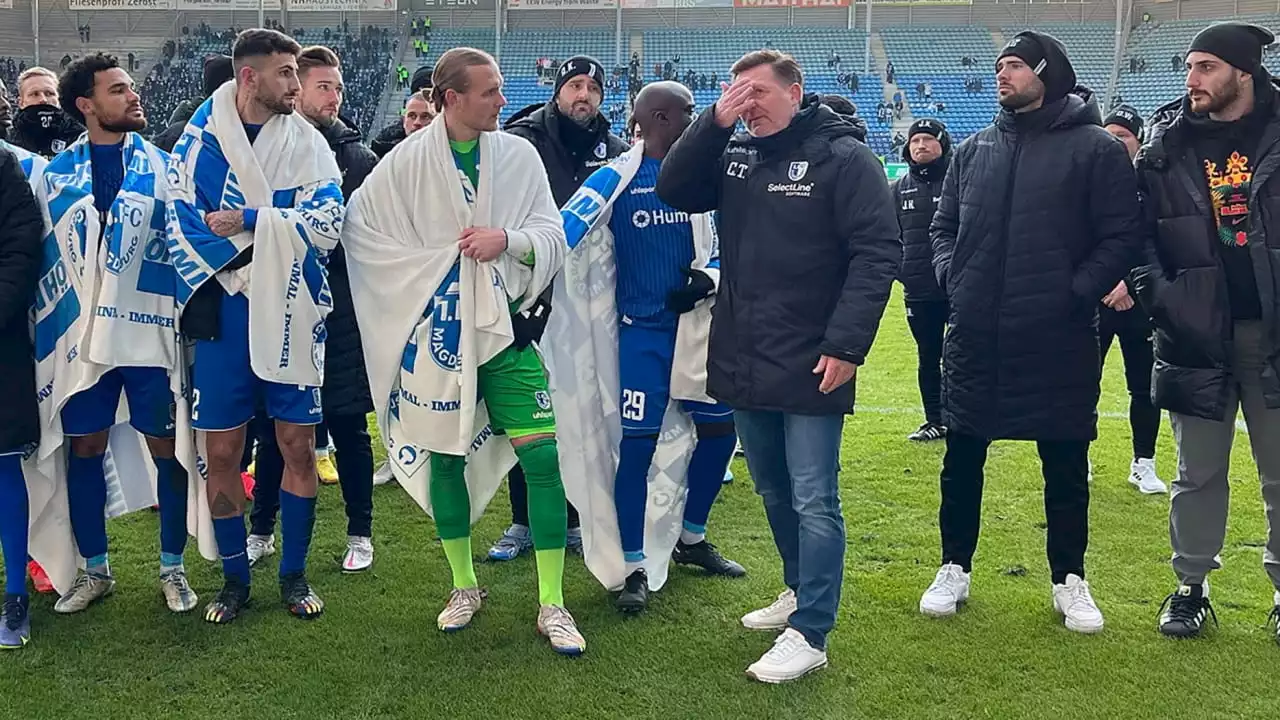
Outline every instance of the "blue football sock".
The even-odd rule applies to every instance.
[[[282,489],[280,496],[280,514],[282,549],[279,572],[281,578],[290,574],[304,572],[315,519],[316,498],[301,497]]]
[[[5,578],[5,592],[11,595],[26,596],[26,567],[28,548],[29,500],[19,454],[0,455],[0,547],[3,551]]]
[[[736,442],[735,433],[708,436],[700,434],[691,458],[688,470],[688,490],[684,514],[684,529],[699,536],[704,533],[710,510],[723,484],[724,472],[733,454]]]
[[[90,570],[99,571],[106,565],[107,539],[105,518],[107,494],[103,454],[85,458],[71,454],[68,465],[67,484],[69,512],[73,533],[80,555],[87,560]]]
[[[648,496],[647,477],[657,445],[657,435],[630,437],[624,435],[620,445],[619,463],[615,479],[614,498],[622,548],[626,559],[635,558],[632,562],[643,560],[645,517]]]
[[[174,458],[154,458],[157,471],[157,494],[159,510],[161,567],[172,567],[181,566],[188,534],[186,528],[187,498],[187,474],[180,464]]]
[[[229,518],[217,518],[213,520],[214,532],[223,569],[224,575],[227,579],[235,579],[247,587],[250,583],[250,570],[246,547],[246,534],[243,516],[239,515]]]

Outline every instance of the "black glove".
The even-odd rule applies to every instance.
[[[687,313],[695,307],[696,303],[712,294],[715,290],[715,285],[709,276],[703,271],[694,269],[683,269],[683,273],[688,279],[684,286],[669,293],[666,300],[666,309],[679,314]]]
[[[534,342],[540,342],[546,327],[551,309],[551,303],[540,297],[537,302],[527,312],[518,312],[511,317],[514,336],[514,346],[519,350],[523,350]]]

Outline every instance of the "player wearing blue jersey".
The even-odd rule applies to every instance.
[[[614,495],[627,578],[616,604],[621,612],[637,612],[646,608],[649,588],[643,565],[647,480],[668,402],[679,317],[715,291],[713,281],[704,271],[692,269],[695,253],[693,228],[688,214],[671,208],[655,194],[658,171],[669,148],[693,120],[694,102],[688,90],[677,83],[665,82],[647,85],[636,98],[635,118],[644,147],[644,159],[627,189],[618,197],[608,226],[614,237],[616,266],[616,299],[619,316],[620,402],[623,432]],[[677,563],[701,567],[709,573],[737,577],[746,574],[742,566],[723,557],[705,538],[708,517],[736,443],[732,409],[722,404],[682,401],[682,408],[694,421],[698,439],[688,469],[688,491],[681,537],[672,556]],[[719,267],[714,248],[708,267]]]
[[[131,77],[112,56],[93,53],[70,64],[59,79],[58,96],[65,114],[87,127],[87,149],[78,141],[51,161],[45,176],[45,194],[52,219],[57,217],[57,206],[84,201],[83,210],[96,212],[101,270],[121,278],[136,278],[135,288],[127,283],[119,295],[108,293],[102,279],[93,302],[98,303],[97,349],[85,351],[95,364],[108,367],[92,385],[70,396],[60,410],[61,428],[70,450],[66,472],[67,498],[71,527],[85,568],[53,607],[57,613],[79,613],[115,590],[115,583],[108,561],[108,542],[105,520],[108,500],[107,457],[109,433],[115,422],[122,394],[128,403],[130,425],[145,437],[157,471],[156,492],[160,514],[160,582],[168,609],[178,613],[192,611],[199,600],[187,581],[183,561],[187,535],[187,474],[175,457],[175,398],[170,386],[170,368],[163,366],[163,348],[171,344],[173,331],[160,321],[155,329],[111,331],[103,324],[117,306],[138,301],[129,299],[131,294],[154,300],[154,304],[126,305],[141,308],[172,306],[173,282],[169,275],[156,278],[139,266],[146,260],[121,248],[147,246],[155,236],[163,240],[164,202],[154,183],[168,157],[134,135],[148,124]],[[79,182],[86,173],[90,177],[91,208]]]

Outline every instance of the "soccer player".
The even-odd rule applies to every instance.
[[[577,655],[586,645],[563,601],[562,578],[566,543],[567,517],[547,375],[536,347],[515,344],[510,316],[536,301],[563,264],[564,233],[542,165],[528,142],[498,131],[497,119],[505,103],[498,63],[484,51],[457,47],[443,54],[433,72],[432,100],[444,116],[410,137],[384,159],[354,196],[343,239],[368,369],[383,435],[405,489],[422,475],[422,451],[429,452],[429,501],[453,576],[453,589],[437,624],[446,633],[466,628],[485,597],[476,579],[471,550],[471,501],[463,471],[492,433],[505,434],[528,478],[528,505],[537,567],[540,605],[536,627],[558,653]],[[492,432],[475,421],[481,402],[486,406]],[[387,347],[390,337],[406,337],[404,348]],[[483,478],[494,491],[500,476]]]
[[[707,270],[691,268],[696,256],[695,237],[688,213],[678,211],[663,202],[654,191],[663,157],[693,119],[694,98],[685,87],[672,81],[649,84],[636,96],[634,114],[643,146],[643,159],[626,189],[617,196],[609,221],[617,269],[616,299],[619,316],[618,344],[620,369],[622,433],[614,495],[627,577],[616,603],[619,612],[639,612],[647,606],[649,591],[644,549],[645,512],[648,501],[648,477],[671,392],[671,380],[680,316],[715,292],[715,283]],[[688,489],[681,535],[673,555],[674,562],[700,567],[712,574],[739,577],[746,573],[741,565],[723,557],[705,538],[707,520],[736,444],[732,409],[722,403],[686,401],[681,406],[694,420],[698,440],[688,468]],[[713,246],[704,266],[718,276],[719,262]]]
[[[373,563],[372,524],[373,453],[366,416],[373,408],[357,324],[351,299],[344,252],[340,246],[329,256],[326,270],[335,308],[326,319],[325,373],[322,397],[324,420],[337,451],[340,484],[347,516],[347,548],[342,561],[343,572],[353,573],[368,570]],[[320,45],[304,48],[298,58],[300,83],[299,112],[320,131],[333,153],[343,176],[342,191],[346,199],[360,186],[379,159],[361,140],[360,131],[346,124],[340,115],[345,89],[339,59],[333,51]],[[247,549],[251,563],[274,552],[274,532],[283,462],[274,438],[267,432],[258,442],[256,485]],[[323,466],[330,460],[317,454],[320,479],[324,482]]]
[[[84,286],[97,294],[81,306],[86,329],[79,348],[79,360],[55,368],[55,389],[64,382],[57,376],[82,371],[88,382],[75,381],[77,390],[60,406],[61,432],[71,448],[65,472],[71,526],[85,568],[53,608],[60,613],[78,613],[115,590],[109,563],[105,520],[107,501],[106,458],[109,436],[123,392],[128,404],[130,425],[145,437],[157,471],[156,491],[160,515],[160,586],[169,610],[180,613],[194,609],[198,599],[188,583],[182,559],[186,543],[187,473],[175,458],[175,402],[170,378],[175,369],[176,342],[173,326],[173,278],[165,265],[153,262],[152,253],[163,255],[166,187],[161,178],[169,156],[136,134],[148,125],[132,79],[113,57],[94,53],[71,63],[60,78],[58,94],[64,113],[86,126],[87,134],[47,165],[41,190],[59,247],[65,248],[76,241],[93,243],[84,260],[98,265],[82,271]]]
[[[250,599],[250,579],[243,514],[245,495],[239,468],[248,424],[260,402],[273,420],[285,467],[280,498],[283,551],[278,571],[282,602],[296,618],[317,618],[325,607],[306,579],[305,564],[314,523],[317,486],[313,426],[320,421],[325,331],[323,320],[332,302],[321,262],[336,245],[343,217],[340,171],[325,140],[307,120],[293,112],[301,90],[297,74],[300,45],[277,30],[251,29],[241,32],[233,46],[234,84],[224,84],[198,109],[175,147],[169,175],[177,189],[170,210],[171,251],[179,278],[182,334],[195,340],[192,380],[192,426],[203,433],[207,446],[207,493],[225,579],[224,587],[205,611],[207,622],[231,623]]]
[[[41,215],[24,171],[32,161],[43,162],[22,150],[13,150],[0,140],[0,393],[8,400],[0,414],[0,548],[3,552],[5,587],[0,613],[0,650],[21,648],[29,642],[31,633],[26,575],[29,517],[29,500],[22,465],[22,458],[27,448],[39,440],[40,436],[32,345],[28,327],[28,312],[38,273],[43,225]]]

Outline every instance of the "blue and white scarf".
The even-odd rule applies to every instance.
[[[33,309],[33,331],[42,437],[38,451],[25,468],[32,495],[31,553],[47,570],[56,587],[64,590],[74,577],[78,555],[71,537],[65,504],[66,461],[60,411],[73,394],[92,388],[107,371],[124,366],[165,368],[171,375],[171,389],[178,395],[182,384],[174,372],[180,352],[174,325],[175,276],[167,252],[164,217],[168,192],[163,173],[168,156],[135,133],[128,133],[122,144],[124,179],[104,222],[94,205],[90,145],[85,135],[48,163],[36,184],[36,195],[48,223]],[[109,494],[108,515],[115,516],[155,504],[154,470],[141,435],[129,425],[127,412],[121,412],[110,432],[105,464]],[[37,491],[45,501],[37,512]]]
[[[174,195],[168,209],[169,250],[179,279],[176,297],[180,310],[199,287],[215,277],[228,294],[243,293],[250,298],[250,362],[257,377],[272,382],[317,387],[322,386],[326,318],[333,306],[323,262],[337,244],[344,217],[339,168],[323,136],[298,114],[272,116],[251,145],[235,105],[236,88],[233,80],[223,85],[196,110],[175,147],[167,173]],[[258,209],[256,228],[225,238],[211,232],[204,217],[211,211]],[[233,272],[223,269],[243,250],[254,247],[253,262]]]
[[[626,575],[613,497],[621,430],[614,240],[608,226],[614,201],[630,186],[643,158],[643,143],[593,173],[561,210],[568,247],[564,269],[555,281],[553,307],[544,336],[551,340],[542,347],[551,380],[552,402],[556,414],[562,476],[568,496],[582,516],[587,567],[607,589],[621,588]],[[652,589],[660,589],[666,580],[669,560],[681,530],[687,467],[696,439],[691,421],[675,404],[680,399],[710,401],[705,392],[706,356],[713,296],[680,317],[671,381],[671,396],[650,473],[645,535],[646,567]],[[714,227],[709,215],[692,215],[695,253],[693,267],[702,270],[718,285],[718,251]]]

